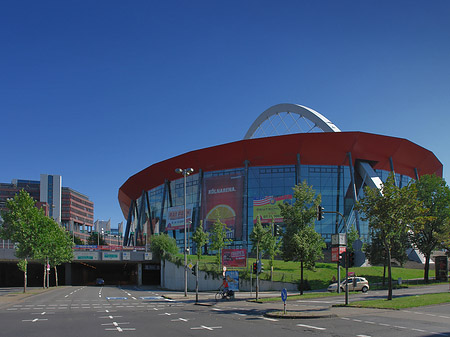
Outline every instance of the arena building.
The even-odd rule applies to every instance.
[[[432,152],[405,139],[360,132],[341,132],[339,128],[319,113],[309,108],[294,104],[278,104],[264,111],[251,126],[243,140],[193,151],[153,164],[129,178],[120,188],[118,198],[122,211],[127,222],[124,235],[124,245],[145,245],[147,235],[165,232],[174,237],[181,248],[184,244],[184,210],[186,206],[188,247],[195,249],[190,238],[192,233],[201,222],[207,231],[218,217],[229,227],[228,235],[232,242],[230,248],[251,248],[249,238],[257,217],[261,217],[263,223],[274,221],[282,228],[284,223],[277,204],[292,201],[292,187],[305,180],[322,196],[322,205],[326,211],[336,211],[344,215],[348,226],[355,226],[364,241],[369,237],[368,224],[361,220],[354,208],[355,203],[363,194],[364,185],[379,188],[390,172],[395,172],[396,184],[403,186],[413,179],[419,179],[421,175],[434,174],[442,176],[443,166]],[[331,240],[331,235],[345,230],[341,216],[326,213],[324,220],[316,222],[315,227],[328,244]],[[193,169],[191,174],[184,176],[183,172],[189,168]]]

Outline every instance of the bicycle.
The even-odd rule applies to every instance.
[[[230,300],[233,296],[234,295],[233,291],[230,290],[226,291],[222,290],[224,289],[219,289],[219,290],[215,295],[215,300],[218,301],[221,299],[223,299]]]

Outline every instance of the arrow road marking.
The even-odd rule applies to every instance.
[[[193,330],[198,330],[203,329],[211,331],[215,329],[219,329],[223,328],[221,326],[217,327],[209,327],[202,325],[199,327],[194,327],[190,329]]]

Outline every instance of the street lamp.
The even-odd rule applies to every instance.
[[[186,208],[186,177],[195,171],[191,168],[181,169],[182,168],[178,168],[174,170],[177,173],[183,175],[184,179],[184,295],[186,298],[187,294],[187,233]]]

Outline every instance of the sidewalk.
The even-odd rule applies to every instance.
[[[267,302],[254,302],[256,296],[255,292],[235,292],[235,299],[215,301],[215,292],[199,292],[198,296],[198,300],[196,303],[196,294],[192,292],[188,292],[187,296],[184,296],[184,292],[165,291],[161,291],[161,295],[166,299],[205,306],[211,306],[236,302],[241,301],[251,301],[259,309],[264,312],[264,316],[272,318],[280,318],[299,319],[326,318],[337,317],[342,310],[338,308],[327,307],[319,308],[313,305],[309,306],[305,306],[300,310],[294,310],[287,304],[288,311],[285,315],[283,311],[283,303],[281,300],[281,294],[279,291],[259,292],[258,297],[259,299],[266,298],[274,298],[279,297],[281,301]]]
[[[1,288],[6,290],[0,294],[0,308],[6,308],[18,302],[22,301],[27,298],[60,288],[60,287],[51,287],[46,289],[38,287],[33,287],[27,288],[27,292],[23,294],[23,288],[17,288],[12,291],[11,288]]]

